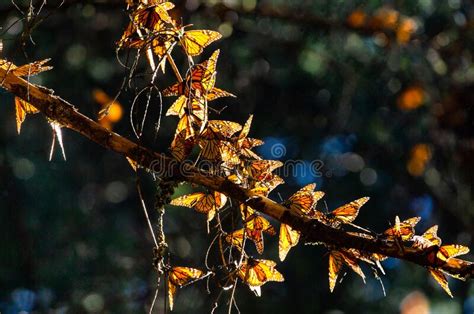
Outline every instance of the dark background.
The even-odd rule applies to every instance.
[[[474,79],[473,49],[474,7],[469,1],[454,0],[386,1],[279,1],[229,0],[225,2],[190,0],[177,2],[172,14],[198,29],[218,29],[227,37],[206,49],[203,59],[220,47],[217,86],[237,94],[237,99],[221,99],[210,104],[217,109],[228,108],[212,117],[243,123],[251,113],[255,114],[251,136],[264,139],[267,143],[257,151],[267,159],[298,160],[308,167],[313,159],[325,164],[316,178],[306,171],[285,178],[288,183],[277,190],[285,199],[305,183],[317,182],[330,209],[361,196],[372,197],[362,209],[357,223],[381,233],[398,214],[402,219],[417,215],[424,218],[417,227],[418,234],[435,223],[440,225],[439,233],[445,242],[472,246],[474,231],[473,169],[474,145],[473,131]],[[151,265],[152,243],[135,189],[136,177],[123,157],[108,151],[70,131],[63,130],[67,159],[66,163],[57,149],[51,162],[47,161],[53,133],[42,115],[28,116],[20,136],[16,134],[13,97],[1,90],[0,141],[0,313],[27,311],[58,313],[141,313],[150,305],[157,280]],[[127,71],[116,60],[115,45],[128,21],[122,1],[67,1],[58,9],[58,3],[48,2],[39,16],[46,18],[25,38],[25,16],[6,0],[0,4],[0,22],[4,47],[3,57],[20,64],[50,57],[54,69],[31,80],[48,87],[93,118],[101,107],[94,98],[94,89],[101,89],[112,98],[119,90]],[[474,313],[474,284],[449,280],[454,299],[448,297],[423,268],[390,259],[384,265],[388,274],[382,278],[387,294],[386,298],[378,281],[366,269],[367,284],[350,272],[332,294],[328,291],[326,251],[318,247],[299,245],[278,268],[285,276],[285,284],[269,283],[263,287],[263,297],[257,298],[243,285],[237,289],[236,299],[242,313],[420,313],[429,307],[431,313]],[[201,266],[211,237],[206,234],[204,217],[184,208],[168,207],[165,228],[175,265]],[[208,313],[218,293],[206,294],[205,281],[178,291],[175,313]],[[146,144],[158,151],[167,151],[177,121],[174,117],[164,117],[156,142],[151,131],[159,111],[155,100],[148,117]],[[125,114],[113,127],[114,131],[133,139],[128,116],[135,91],[132,87],[117,98]],[[277,238],[266,238],[265,258],[277,259]],[[148,205],[153,206],[154,183],[144,175],[142,181]],[[173,80],[170,68],[157,82],[163,88]],[[227,313],[228,293],[223,294],[217,313]],[[285,147],[285,155],[275,157],[275,144]],[[162,312],[164,290],[160,290],[157,309]],[[177,53],[177,65],[185,65],[181,53]],[[29,2],[16,1],[23,11]],[[176,192],[182,194],[191,189],[183,186]],[[173,100],[164,99],[165,111]],[[278,193],[271,196],[280,201]]]

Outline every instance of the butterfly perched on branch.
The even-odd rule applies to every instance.
[[[344,205],[337,208],[328,214],[324,214],[318,211],[314,211],[314,218],[326,224],[335,228],[339,228],[343,224],[351,224],[355,220],[358,215],[360,209],[369,199],[369,197],[363,197]]]
[[[347,251],[339,250],[331,250],[329,256],[329,286],[331,293],[334,290],[337,280],[339,273],[343,265],[347,266],[360,276],[365,283],[365,276],[362,270],[358,264],[357,259],[354,255]]]
[[[276,263],[270,260],[260,259],[247,258],[240,266],[237,274],[240,279],[249,286],[250,289],[255,292],[256,296],[261,296],[261,286],[271,281],[282,282],[284,281],[284,277],[280,272],[275,269]]]
[[[218,49],[213,53],[209,59],[199,64],[193,65],[189,70],[184,81],[182,82],[178,82],[168,87],[162,91],[163,96],[184,96],[188,98],[192,95],[197,98],[203,98],[207,100],[213,100],[222,97],[236,97],[232,94],[214,87],[216,79],[216,65],[220,50]],[[170,107],[174,109],[169,110],[168,114],[178,114],[181,110],[179,105],[175,103]],[[183,101],[178,99],[178,103]]]
[[[240,249],[243,249],[244,238],[246,238],[253,241],[259,254],[262,254],[264,250],[264,246],[263,233],[266,233],[270,235],[274,235],[276,234],[275,230],[268,220],[254,211],[251,207],[241,204],[240,207],[241,212],[244,226],[244,228],[238,230],[233,232],[226,237],[226,241],[236,246]]]
[[[167,278],[168,298],[169,302],[170,310],[172,310],[174,306],[174,301],[177,290],[179,288],[201,279],[205,276],[204,272],[198,269],[186,267],[173,267],[167,272],[168,280]]]
[[[207,222],[209,223],[215,216],[217,211],[223,207],[227,203],[227,198],[224,194],[217,192],[197,192],[190,194],[186,195],[173,199],[170,204],[173,205],[194,208],[197,212],[202,213],[207,215]]]
[[[289,199],[282,203],[282,205],[299,214],[311,217],[315,215],[314,209],[320,199],[324,196],[324,192],[318,191],[315,192],[316,184],[312,183],[305,186],[292,195]]]
[[[403,241],[407,241],[412,239],[415,234],[415,229],[413,228],[417,225],[421,218],[419,217],[413,217],[405,220],[401,222],[398,216],[396,216],[395,221],[395,225],[392,227],[386,230],[383,234],[391,239],[395,239],[399,238]]]

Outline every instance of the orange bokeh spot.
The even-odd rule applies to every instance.
[[[112,99],[102,90],[100,89],[94,89],[92,93],[93,93],[93,97],[96,102],[102,106],[106,105],[107,103],[111,102]]]
[[[102,126],[110,130],[112,129],[113,124],[117,122],[121,119],[123,115],[123,111],[122,106],[118,101],[115,101],[110,97],[103,91],[99,89],[95,89],[93,92],[93,97],[96,102],[101,106],[101,110],[108,108],[105,115],[101,116],[98,121]]]
[[[405,110],[411,110],[415,109],[419,107],[424,103],[425,99],[425,95],[424,91],[421,87],[417,86],[413,86],[405,89],[399,96],[397,100],[397,104],[400,109]]]
[[[365,25],[367,16],[366,15],[362,10],[354,10],[347,18],[347,24],[352,27],[357,28],[363,27]]]
[[[411,37],[411,35],[415,32],[417,28],[417,24],[416,23],[413,19],[409,18],[404,18],[400,23],[397,29],[396,34],[397,41],[402,44],[404,44],[410,41]]]
[[[393,9],[387,8],[382,8],[378,10],[377,10],[374,15],[371,21],[371,23],[372,27],[377,29],[382,28],[388,29],[395,30],[398,24],[399,16],[400,18],[400,13],[397,11]]]
[[[109,121],[114,123],[119,121],[122,118],[123,112],[121,105],[117,102],[115,102],[111,104],[109,108],[108,113],[103,119],[108,119]]]
[[[424,172],[428,163],[432,157],[432,153],[431,148],[426,144],[420,143],[413,146],[410,154],[410,158],[407,163],[407,171],[413,176],[421,176]]]

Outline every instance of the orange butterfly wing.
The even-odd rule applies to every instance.
[[[331,251],[329,255],[329,267],[328,265],[329,286],[330,292],[334,292],[333,291],[337,282],[337,278],[340,270],[341,270],[343,263],[343,258],[341,254],[339,252],[335,251]]]
[[[29,103],[18,97],[15,97],[16,119],[17,131],[20,135],[22,123],[25,121],[27,113],[28,114],[34,114],[39,112],[39,110]]]
[[[449,245],[444,245],[440,247],[437,253],[437,257],[441,260],[443,261],[447,261],[451,258],[466,254],[470,251],[468,247],[462,245],[456,244],[453,244]]]
[[[335,286],[337,281],[338,274],[344,263],[349,267],[356,273],[365,281],[365,276],[362,270],[358,264],[357,259],[352,253],[345,251],[339,251],[331,250],[329,257],[329,283],[330,291],[333,292]]]
[[[187,55],[192,56],[196,56],[202,53],[204,48],[213,42],[221,38],[221,34],[215,31],[207,30],[191,30],[189,31],[185,31],[180,42]]]
[[[181,162],[185,160],[187,156],[191,153],[192,150],[194,145],[194,141],[190,139],[186,139],[186,131],[184,131],[177,134],[176,134],[174,138],[170,148],[172,156],[176,159],[176,160]]]
[[[443,272],[437,269],[432,268],[428,268],[429,271],[431,275],[436,281],[451,298],[453,298],[453,296],[450,290],[448,285],[448,281],[446,277]]]
[[[207,214],[207,220],[210,221],[214,218],[216,211],[220,209],[226,204],[227,198],[224,194],[216,192],[211,193],[198,192],[186,195],[185,195],[172,200],[170,204],[172,205],[190,207],[188,208],[193,208],[200,213]]]
[[[288,199],[283,205],[300,214],[308,215],[312,212],[314,207],[319,199],[323,197],[324,193],[322,192],[313,192],[317,185],[313,183],[314,184],[309,184],[299,190]]]
[[[49,70],[54,67],[44,65],[52,59],[43,59],[45,60],[36,61],[28,64],[17,66],[10,62],[4,60],[0,60],[0,68],[5,69],[3,70],[11,71],[14,75],[19,77],[30,76],[36,75],[42,72]]]
[[[331,216],[343,223],[347,224],[348,223],[352,223],[356,218],[359,212],[359,210],[369,199],[369,197],[365,197],[358,199],[342,206],[336,209],[330,213],[330,217]]]
[[[403,241],[407,241],[412,239],[415,233],[415,232],[414,228],[421,218],[419,217],[413,217],[408,219],[401,222],[400,221],[398,216],[396,216],[395,221],[395,225],[384,232],[385,233],[383,234],[388,236],[402,239]]]
[[[168,275],[168,295],[170,310],[172,310],[174,305],[174,301],[177,290],[177,288],[190,283],[201,278],[204,274],[204,272],[200,270],[192,268],[186,267],[173,267],[170,271]]]
[[[279,185],[285,182],[284,181],[283,179],[277,175],[273,174],[267,174],[264,180],[255,182],[254,186],[251,190],[256,194],[259,195],[266,196],[275,188]]]
[[[245,232],[243,228],[238,230],[237,230],[227,235],[225,239],[226,239],[227,242],[236,247],[241,251],[243,248],[245,236]]]
[[[289,251],[292,247],[296,246],[300,238],[300,232],[291,228],[290,226],[282,223],[280,226],[279,243],[279,257],[281,261],[284,261]]]
[[[276,263],[270,260],[257,259],[253,259],[249,258],[248,260],[241,265],[237,274],[244,282],[259,295],[260,290],[256,288],[261,286],[270,281],[283,282],[284,278],[282,274],[275,269]]]
[[[412,237],[413,243],[413,247],[418,248],[424,249],[433,246],[440,246],[442,242],[440,238],[437,235],[438,226],[434,225],[427,230],[420,236],[416,235]]]
[[[263,253],[264,249],[263,232],[267,233],[271,235],[275,235],[276,234],[275,230],[268,220],[263,217],[258,215],[254,215],[254,217],[248,220],[245,224],[245,230],[247,237],[254,242],[258,253],[261,254]]]
[[[206,99],[209,101],[224,97],[237,97],[231,93],[215,87],[214,87],[206,93]]]

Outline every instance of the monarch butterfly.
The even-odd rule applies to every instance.
[[[184,95],[189,98],[191,93],[196,98],[206,98],[207,93],[211,92],[215,84],[216,64],[220,51],[216,50],[209,59],[199,64],[192,66],[189,73],[186,77],[185,81],[176,83],[170,86],[162,91],[163,96],[175,96]]]
[[[258,139],[249,138],[247,137],[250,131],[251,124],[253,119],[253,115],[250,115],[244,126],[241,131],[236,141],[237,150],[241,153],[240,154],[247,158],[255,159],[260,160],[261,158],[250,149],[264,144],[264,142]]]
[[[248,258],[241,264],[238,270],[237,274],[240,279],[247,284],[252,291],[254,291],[257,296],[261,296],[261,286],[270,281],[283,282],[284,278],[282,274],[275,269],[276,263],[270,260]]]
[[[279,167],[284,166],[282,162],[275,160],[253,160],[248,163],[245,170],[246,174],[252,179],[256,181],[261,181],[266,180],[273,171]]]
[[[202,192],[198,192],[186,195],[185,195],[172,200],[170,204],[178,206],[183,206],[193,208],[198,212],[202,213],[207,214],[207,221],[210,222],[214,217],[217,211],[223,207],[227,203],[227,198],[224,194],[217,192],[212,192],[208,193]]]
[[[20,77],[29,76],[33,76],[45,71],[49,70],[53,68],[52,66],[46,66],[45,64],[51,60],[50,58],[42,60],[33,62],[25,65],[17,66],[10,62],[2,59],[0,59],[0,68],[4,70],[9,71],[16,76]]]
[[[185,139],[189,139],[195,137],[197,131],[201,129],[202,125],[202,120],[199,119],[195,116],[191,114],[185,114],[180,119],[177,126],[176,130],[176,134],[183,133],[184,133]]]
[[[207,120],[207,113],[204,104],[196,99],[186,99],[186,107],[184,110],[184,114],[180,117],[175,134],[178,134],[185,130],[185,140],[195,136],[196,134],[201,132]]]
[[[168,274],[167,287],[168,285],[168,295],[170,310],[172,310],[174,305],[174,299],[178,288],[191,283],[200,279],[204,276],[204,272],[198,269],[186,267],[173,267]]]
[[[449,245],[444,245],[439,248],[437,253],[436,256],[441,260],[445,262],[449,260],[451,258],[466,254],[470,251],[468,247],[462,245],[456,244],[453,244]]]
[[[308,215],[312,216],[311,214],[318,200],[319,200],[324,196],[324,192],[319,191],[313,192],[317,184],[313,183],[305,186],[292,195],[288,200],[282,203],[282,205],[300,214],[304,215]]]
[[[408,219],[401,222],[398,216],[396,216],[395,221],[395,225],[384,232],[384,236],[385,235],[390,237],[399,238],[404,241],[408,241],[412,239],[415,233],[415,232],[414,228],[421,218],[419,217],[413,217]]]
[[[336,284],[338,275],[340,270],[345,263],[348,266],[363,279],[365,284],[365,275],[360,267],[357,263],[357,258],[352,255],[351,253],[347,252],[332,250],[329,255],[329,288],[332,293]]]
[[[172,156],[178,161],[182,162],[191,152],[193,148],[194,144],[194,140],[192,139],[186,139],[186,132],[185,130],[175,135],[170,148]]]
[[[201,148],[201,156],[205,159],[212,161],[222,161],[226,165],[234,165],[239,164],[240,160],[234,147],[231,146],[229,142],[213,139],[215,140],[200,140],[199,144]]]
[[[242,128],[238,123],[228,121],[216,120],[208,121],[207,126],[199,136],[199,145],[201,148],[201,156],[206,159],[211,160],[219,160],[233,164],[238,164],[240,161],[235,150],[229,142],[227,142],[231,136]]]
[[[165,70],[166,58],[163,57],[171,52],[177,39],[175,35],[175,30],[174,26],[171,26],[160,19],[154,21],[153,31],[145,35],[139,30],[137,21],[130,22],[117,44],[118,48],[134,48],[136,49],[149,48],[157,55],[160,61],[159,65],[164,73]]]
[[[144,16],[145,14],[152,15],[156,19],[147,23],[149,24],[153,24],[153,40],[156,41],[153,45],[154,52],[159,56],[164,56],[170,47],[174,42],[178,41],[188,56],[196,56],[202,53],[204,48],[213,42],[221,38],[221,34],[215,31],[207,30],[194,30],[184,31],[184,27],[177,31],[174,27],[167,27],[166,23],[171,24],[172,23],[161,18],[161,16],[157,16],[152,10],[150,14],[146,10]],[[126,34],[124,33],[125,37],[129,34],[134,32],[130,30],[126,30]],[[144,24],[136,23],[142,26]]]
[[[188,56],[196,56],[202,53],[204,48],[215,41],[221,38],[223,36],[218,32],[210,30],[194,30],[184,31],[184,28],[182,28],[179,34],[180,42],[181,45]]]
[[[349,224],[353,222],[356,218],[358,214],[360,209],[370,198],[368,197],[364,197],[359,199],[358,199],[337,208],[328,214],[326,215],[322,215],[318,212],[315,212],[315,218],[320,220],[325,223],[338,228],[342,224]]]
[[[25,121],[27,113],[28,114],[35,114],[39,112],[39,110],[31,104],[28,102],[18,97],[15,97],[16,119],[17,131],[20,135],[22,123]]]
[[[240,250],[242,250],[244,245],[245,231],[243,227],[242,229],[241,229],[234,231],[226,236],[226,241],[236,247]]]
[[[141,28],[144,28],[150,31],[154,31],[158,25],[159,26],[161,21],[171,24],[173,24],[173,21],[167,11],[168,11],[174,8],[174,4],[170,2],[162,2],[140,8],[135,11],[132,16],[133,22]]]
[[[282,178],[275,174],[269,173],[271,174],[266,175],[264,179],[260,181],[255,182],[253,188],[252,186],[251,191],[257,195],[266,196],[275,188],[279,185],[285,182]]]
[[[4,70],[9,71],[14,75],[19,77],[26,76],[33,76],[45,71],[51,70],[54,67],[45,64],[52,59],[46,59],[29,63],[23,65],[17,66],[10,62],[2,59],[0,59],[0,69]]]
[[[264,250],[263,233],[264,232],[270,235],[274,235],[276,234],[275,230],[268,220],[263,217],[259,215],[255,215],[254,217],[249,219],[245,224],[245,231],[248,238],[254,242],[258,253],[262,254]]]
[[[268,220],[263,217],[259,215],[250,207],[242,203],[240,206],[241,215],[244,222],[244,227],[247,238],[254,242],[258,253],[262,254],[264,249],[263,236],[263,232],[272,235],[276,234],[275,230]]]
[[[231,93],[216,87],[213,87],[213,88],[208,91],[207,90],[206,96],[205,94],[207,100],[210,101],[220,98],[225,97],[236,97],[235,95]]]
[[[448,281],[446,277],[442,271],[431,267],[428,268],[428,269],[431,275],[438,283],[451,298],[453,298],[453,296],[450,290],[448,285]]]
[[[229,121],[221,120],[209,120],[206,129],[201,133],[200,138],[208,140],[218,139],[221,140],[226,140],[230,138],[233,134],[241,130],[242,126],[238,123]]]
[[[191,72],[187,77],[187,81],[192,85],[192,89],[199,90],[204,94],[210,91],[214,87],[216,79],[216,65],[220,52],[219,48],[213,52],[213,53],[209,59],[205,61],[200,64],[194,66],[194,68]]]
[[[289,251],[292,247],[296,246],[299,241],[300,237],[300,232],[291,228],[290,226],[283,223],[280,225],[279,244],[279,255],[280,261],[284,261]]]
[[[435,225],[428,229],[420,236],[416,235],[412,237],[413,243],[413,247],[418,248],[424,249],[433,246],[440,246],[442,242],[440,238],[437,235],[438,227],[439,226]]]
[[[344,249],[344,252],[346,252],[350,254],[355,258],[361,261],[363,261],[369,264],[377,266],[379,270],[380,270],[382,274],[386,274],[380,262],[386,259],[387,257],[380,254],[370,253],[357,250],[358,249]]]

